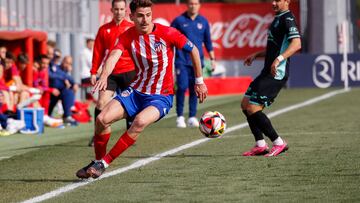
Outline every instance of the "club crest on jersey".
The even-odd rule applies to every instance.
[[[197,27],[200,31],[203,27],[203,24],[201,23],[197,23]]]
[[[163,44],[160,42],[155,42],[154,44],[154,48],[156,52],[160,52],[163,48]]]

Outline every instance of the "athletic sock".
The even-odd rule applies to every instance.
[[[269,119],[262,111],[257,111],[257,112],[249,116],[249,118],[251,121],[251,122],[255,123],[258,128],[273,142],[275,140],[279,137],[277,133],[273,127],[270,120]]]
[[[132,139],[129,135],[127,131],[120,137],[120,138],[114,146],[109,152],[109,153],[104,156],[103,160],[108,164],[109,164],[115,159],[129,147],[134,144],[136,140]]]
[[[106,150],[107,144],[109,140],[111,133],[107,133],[105,134],[99,135],[95,135],[94,138],[94,144],[95,156],[96,160],[101,160],[106,154]]]
[[[256,123],[255,123],[250,119],[249,118],[248,112],[245,110],[243,110],[243,112],[247,118],[248,123],[251,131],[255,138],[255,141],[261,140],[265,140],[264,139],[263,135],[261,131],[256,125]]]
[[[265,147],[266,145],[266,143],[264,139],[260,140],[257,140],[256,142],[256,146],[259,147]]]
[[[284,143],[284,142],[281,137],[279,137],[273,141],[273,144],[276,145],[283,145]]]

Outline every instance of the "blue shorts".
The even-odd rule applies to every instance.
[[[133,89],[129,86],[128,88],[121,92],[122,93],[113,98],[120,102],[130,118],[134,119],[135,116],[144,109],[150,106],[154,106],[155,107],[159,110],[160,116],[159,120],[169,113],[170,109],[172,108],[173,102],[173,95],[151,95],[145,94]]]

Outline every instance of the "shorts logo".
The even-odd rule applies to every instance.
[[[326,88],[330,87],[334,80],[335,74],[335,67],[333,59],[329,56],[325,55],[319,55],[315,60],[313,66],[313,81],[316,86],[322,88]]]
[[[126,97],[130,96],[130,95],[132,92],[133,91],[128,89],[123,91],[122,90],[121,95],[122,97]]]

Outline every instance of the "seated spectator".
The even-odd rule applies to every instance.
[[[15,64],[15,59],[14,55],[10,52],[8,51],[6,54],[5,63],[5,67],[3,75],[5,82],[6,86],[8,86],[10,91],[10,97],[13,98],[14,104],[16,105],[20,103],[24,102],[29,99],[30,95],[27,86],[23,85],[19,72]],[[16,109],[12,109],[13,112],[16,112]],[[12,115],[12,117],[16,117],[16,113],[15,115]]]
[[[71,56],[64,58],[60,66],[49,66],[49,86],[54,89],[58,90],[61,93],[58,95],[51,95],[49,109],[49,116],[51,114],[58,101],[61,100],[64,112],[63,117],[64,124],[74,126],[78,124],[72,117],[71,107],[74,105],[75,99],[75,90],[74,92],[75,84],[73,78],[65,72],[63,70],[63,66],[67,66],[65,65],[68,64],[71,58],[71,65],[72,61]]]
[[[39,102],[34,104],[36,105],[34,106],[40,106],[44,108],[44,123],[46,126],[53,127],[60,127],[64,124],[63,123],[62,119],[56,119],[49,116],[50,95],[59,96],[60,94],[59,90],[55,89],[49,87],[48,70],[49,62],[50,64],[50,59],[45,55],[41,55],[34,61],[33,70],[33,87],[39,89],[40,89],[42,96]]]
[[[28,67],[29,61],[28,56],[24,53],[20,53],[17,58],[17,65],[20,75],[22,81],[25,81],[27,75],[26,71],[27,65]]]
[[[7,49],[6,47],[1,45],[0,48],[0,62],[4,67],[5,65],[5,61]]]

